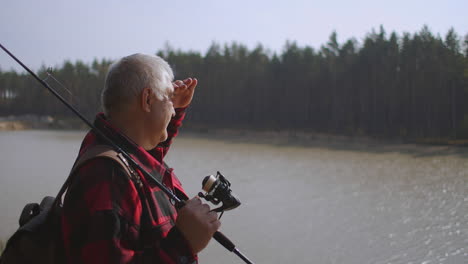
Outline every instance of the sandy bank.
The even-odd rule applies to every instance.
[[[66,119],[60,118],[56,118],[49,116],[25,115],[20,116],[14,116],[0,117],[0,131],[11,131],[33,129],[42,129],[40,130],[48,129],[69,130],[73,129],[76,130],[85,128],[85,126],[80,120],[68,118]]]

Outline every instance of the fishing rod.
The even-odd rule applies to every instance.
[[[0,47],[12,58],[20,65],[43,86],[47,89],[68,108],[84,122],[89,127],[112,146],[117,152],[121,154],[146,176],[154,182],[169,198],[175,202],[175,206],[180,209],[185,205],[184,199],[182,200],[170,190],[160,182],[150,173],[143,168],[125,151],[95,126],[83,115],[63,98],[60,94],[51,87],[43,80],[39,77],[21,61],[0,43]],[[233,242],[220,232],[216,231],[213,236],[213,238],[229,251],[234,253],[246,263],[249,264],[254,264],[248,258],[239,251]]]

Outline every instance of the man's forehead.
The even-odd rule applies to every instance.
[[[169,95],[173,93],[174,92],[174,88],[172,84],[172,83],[171,81],[170,85],[165,88],[164,93]]]
[[[164,72],[163,74],[163,78],[166,85],[166,90],[169,90],[164,92],[173,92],[174,88],[172,83],[173,79],[173,78],[168,72]]]

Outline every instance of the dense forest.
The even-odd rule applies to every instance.
[[[197,77],[200,83],[188,117],[190,124],[211,127],[270,130],[307,131],[333,134],[416,139],[426,138],[441,139],[468,139],[468,35],[461,37],[452,29],[443,36],[435,35],[425,26],[419,32],[398,34],[394,32],[388,34],[382,27],[369,33],[360,41],[351,39],[339,44],[336,31],[330,35],[328,42],[317,49],[308,46],[300,47],[295,42],[287,41],[281,53],[274,53],[260,45],[252,49],[238,43],[223,44],[213,43],[204,55],[198,52],[175,50],[169,47],[156,53],[168,60],[175,72],[177,78]],[[30,114],[60,116],[71,116],[72,114],[26,73],[0,70],[0,116]],[[68,61],[50,71],[61,84],[46,74],[45,66],[37,72],[45,79],[60,91],[65,87],[70,91],[62,93],[89,116],[99,110],[99,96],[110,60],[96,60],[89,64]]]

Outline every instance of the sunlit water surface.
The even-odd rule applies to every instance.
[[[222,219],[222,231],[233,240],[241,251],[256,263],[348,263],[352,264],[375,263],[420,263],[468,263],[468,150],[459,149],[455,151],[442,147],[372,145],[374,146],[328,144],[309,144],[308,147],[246,143],[236,139],[224,140],[210,140],[205,137],[186,134],[177,139],[167,159],[183,183],[187,192],[194,195],[200,191],[202,178],[219,170],[231,181],[233,191],[240,197],[242,204],[239,208],[225,213]],[[47,194],[55,196],[71,167],[84,132],[40,131],[22,131],[18,132],[0,132],[0,224],[0,239],[6,240],[16,227],[19,214],[25,203],[36,201]],[[233,254],[228,252],[215,242],[211,242],[207,249],[200,255],[200,263],[243,263]]]

